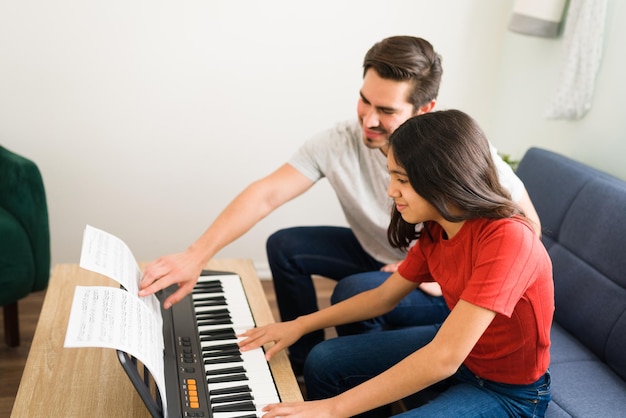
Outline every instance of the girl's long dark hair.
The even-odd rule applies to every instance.
[[[483,132],[475,121],[469,115],[457,110],[448,110],[428,113],[410,118],[390,136],[390,149],[396,161],[407,173],[409,181],[415,192],[430,203],[447,221],[456,222],[474,218],[507,218],[518,214],[523,215],[521,210],[511,199],[509,192],[501,186],[495,165],[492,159],[489,144]],[[394,206],[390,225],[388,229],[388,238],[391,245],[397,248],[407,249],[412,241],[420,237],[422,230],[404,220]],[[425,223],[424,228],[427,233],[428,227]]]

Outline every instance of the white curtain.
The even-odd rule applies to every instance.
[[[607,0],[571,0],[567,14],[564,33],[565,43],[565,54],[560,83],[551,101],[544,111],[544,117],[548,119],[565,119],[574,120],[581,119],[591,107],[595,81],[601,61],[607,4]]]

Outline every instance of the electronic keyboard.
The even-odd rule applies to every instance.
[[[234,273],[204,270],[192,293],[167,310],[161,309],[163,319],[165,390],[168,417],[252,418],[261,416],[263,406],[281,401],[268,363],[265,358],[263,347],[242,353],[238,348],[236,335],[256,325],[240,277]],[[163,402],[149,372],[133,357],[118,349],[118,359],[154,418],[164,418]],[[161,303],[178,288],[176,284],[156,294]]]

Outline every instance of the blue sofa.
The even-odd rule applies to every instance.
[[[520,162],[516,172],[524,183],[542,221],[543,241],[552,259],[555,288],[555,316],[552,332],[551,364],[552,386],[552,401],[548,408],[547,417],[626,417],[626,182],[555,153],[537,148],[530,148]]]

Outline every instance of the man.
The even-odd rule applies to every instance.
[[[350,227],[297,227],[278,231],[267,240],[267,251],[282,322],[318,310],[317,301],[311,275],[321,275],[338,281],[352,275],[350,292],[359,292],[359,277],[364,274],[366,288],[383,280],[396,269],[404,254],[390,246],[387,240],[387,229],[390,220],[391,202],[386,193],[389,176],[385,163],[390,134],[410,117],[434,110],[442,73],[440,57],[425,39],[406,36],[395,36],[380,41],[369,50],[364,59],[363,83],[357,106],[358,120],[339,124],[307,141],[288,162],[266,177],[252,183],[225,208],[198,240],[182,253],[161,257],[147,266],[140,287],[140,295],[148,295],[177,282],[180,288],[163,302],[166,309],[191,292],[203,267],[219,250],[245,233],[260,220],[283,204],[308,190],[320,179],[326,177],[335,191]],[[404,305],[412,311],[411,318],[431,324],[442,322],[448,312],[436,288],[413,292]],[[492,148],[502,184],[539,229],[539,219],[522,183]],[[290,347],[289,355],[295,374],[300,374],[306,357],[313,346],[324,339],[322,330],[305,336]]]

